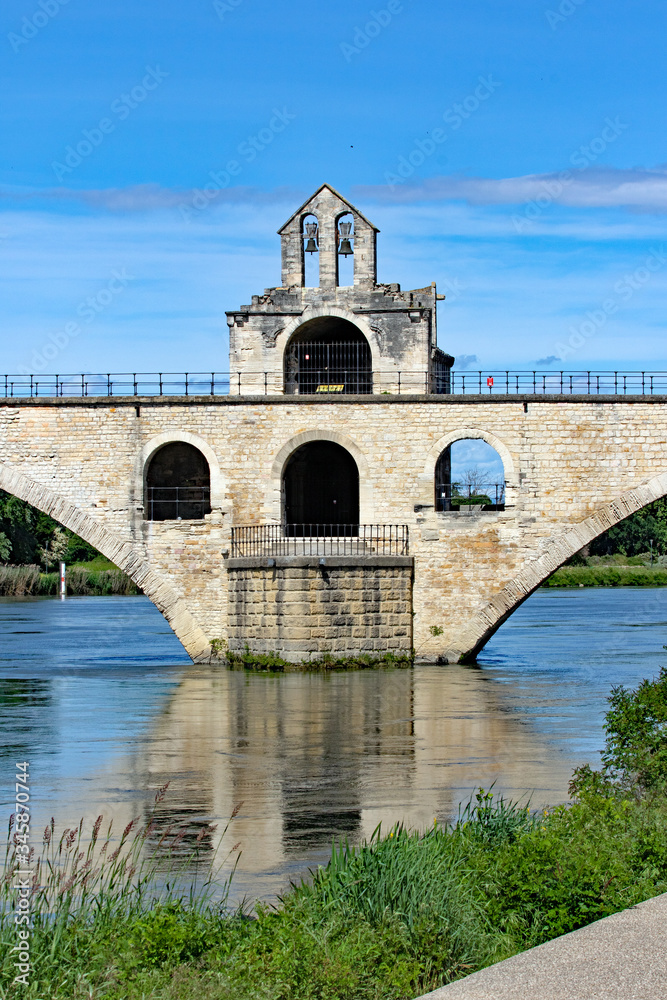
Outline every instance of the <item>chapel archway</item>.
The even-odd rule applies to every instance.
[[[284,362],[285,392],[289,394],[319,394],[324,393],[367,394],[372,392],[372,362],[370,346],[360,329],[350,321],[336,316],[320,316],[306,322],[295,331],[285,349]]]

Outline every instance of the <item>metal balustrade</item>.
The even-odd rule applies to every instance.
[[[667,395],[667,372],[595,371],[566,372],[510,371],[452,371],[446,374],[396,370],[392,371],[363,371],[358,367],[332,370],[327,374],[324,368],[314,367],[303,390],[311,399],[371,394],[404,395],[452,395],[490,398],[502,396],[588,396],[623,395],[644,396]],[[277,396],[301,391],[297,383],[285,384],[284,373],[264,372],[55,374],[11,375],[0,376],[0,396],[7,398],[172,397]]]
[[[409,552],[409,530],[406,524],[269,524],[238,526],[232,528],[231,555],[234,559],[246,557],[327,555],[340,556],[407,556]]]
[[[453,484],[436,482],[436,510],[441,511],[456,510],[460,507],[469,505],[482,506],[488,509],[503,510],[505,502],[505,483],[499,483]]]
[[[146,487],[145,514],[147,520],[156,521],[201,519],[210,512],[210,487]]]

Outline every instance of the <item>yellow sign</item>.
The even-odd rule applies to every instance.
[[[319,384],[316,391],[317,393],[340,392],[344,392],[344,384]]]

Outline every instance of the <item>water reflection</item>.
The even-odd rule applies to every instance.
[[[213,853],[221,830],[236,804],[244,802],[226,837],[226,847],[239,840],[243,853],[235,883],[236,895],[266,895],[281,891],[289,881],[328,856],[332,838],[345,836],[354,842],[398,821],[421,828],[453,818],[459,805],[480,784],[539,805],[564,800],[572,767],[593,757],[602,740],[601,720],[611,682],[631,683],[656,671],[663,658],[667,593],[582,591],[566,595],[542,592],[525,604],[485,650],[481,668],[423,666],[409,670],[318,675],[255,675],[191,665],[153,607],[142,598],[83,598],[60,602],[0,602],[0,729],[4,772],[10,776],[16,754],[30,761],[37,823],[45,823],[52,814],[61,827],[103,813],[121,827],[135,814],[147,819],[154,807],[155,789],[170,781],[167,797],[157,808],[158,835],[171,823],[188,823],[191,841],[206,821],[218,822],[218,833],[205,841]],[[71,656],[53,641],[54,630],[78,641]],[[588,627],[591,618],[606,624],[601,637]],[[10,812],[9,777],[4,804]]]

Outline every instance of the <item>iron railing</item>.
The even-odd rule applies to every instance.
[[[336,372],[337,383],[330,377],[316,384],[313,376],[314,393],[335,397],[352,392],[397,395],[448,394],[489,398],[504,396],[632,395],[637,396],[667,395],[667,372],[585,371],[581,372],[493,371],[434,373],[407,371],[370,371],[361,377],[355,370]],[[224,373],[141,373],[5,375],[0,377],[0,395],[6,398],[67,397],[119,397],[267,395],[280,396],[286,393],[283,372],[230,372]],[[344,390],[337,389],[342,382]]]
[[[265,524],[232,527],[231,556],[235,558],[298,555],[302,556],[319,555],[407,556],[409,552],[409,530],[406,524],[365,524],[351,525],[299,524]]]
[[[487,509],[504,509],[505,499],[505,487],[504,483],[480,483],[463,485],[455,483],[436,483],[436,510],[440,511],[455,510],[462,506],[476,505],[483,506]]]
[[[145,514],[147,520],[156,521],[201,519],[210,512],[210,487],[146,487]]]

